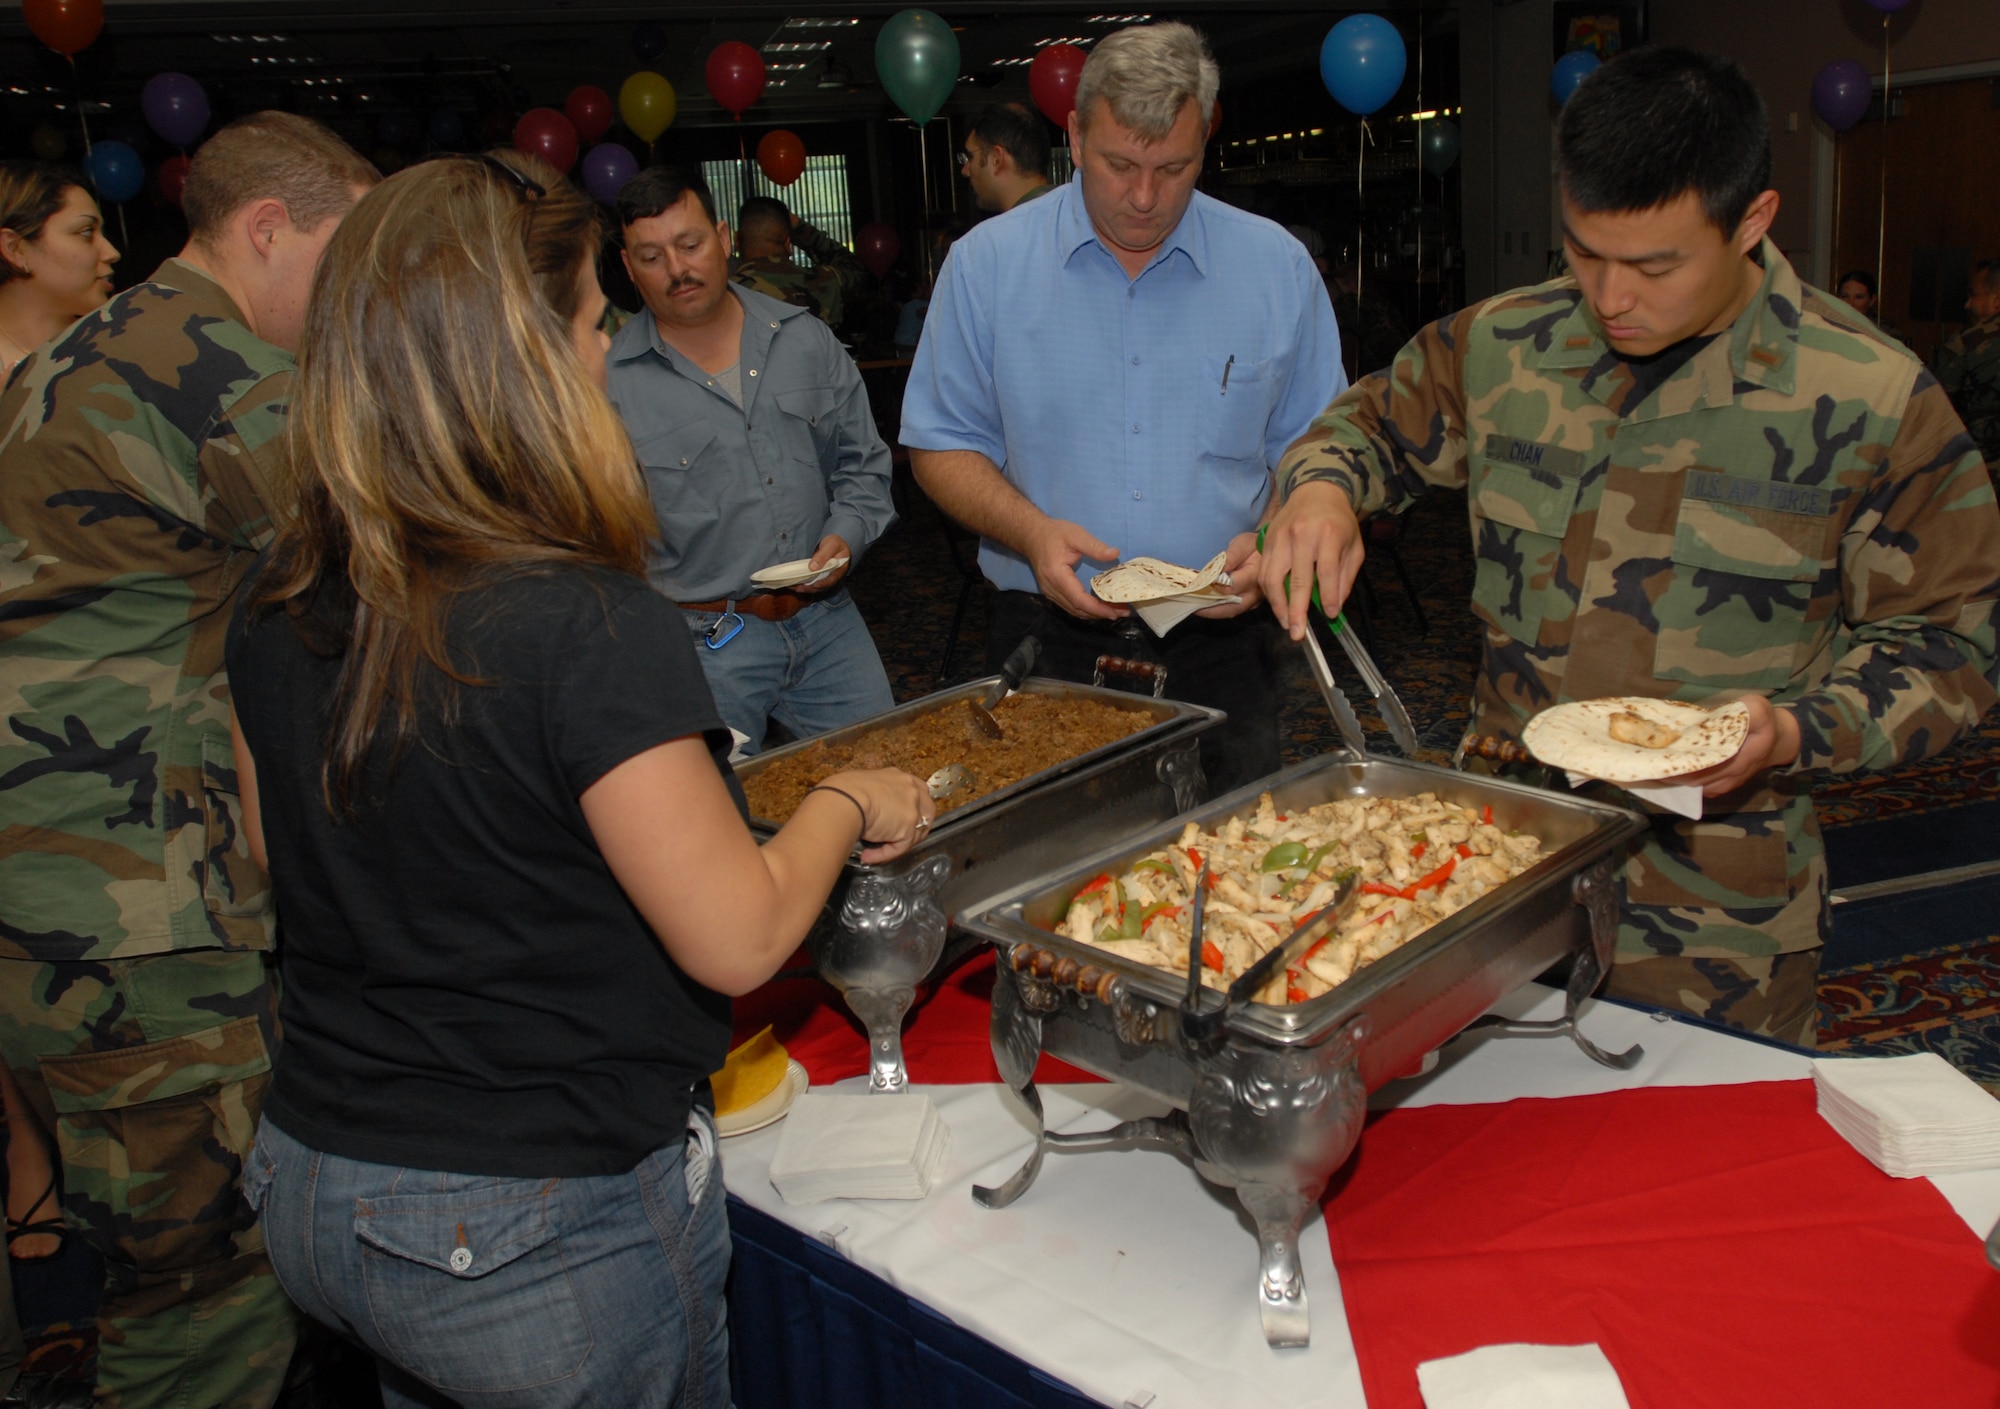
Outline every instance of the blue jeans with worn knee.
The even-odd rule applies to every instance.
[[[272,1263],[285,1290],[302,1310],[367,1347],[376,1356],[387,1409],[464,1405],[485,1409],[558,1409],[616,1405],[642,1409],[709,1409],[730,1403],[724,1294],[730,1247],[713,1126],[697,1114],[685,1140],[656,1151],[624,1175],[575,1178],[512,1178],[465,1175],[373,1164],[314,1151],[265,1120],[245,1173],[245,1192],[260,1214]]]
[[[776,718],[794,738],[802,739],[841,728],[889,710],[894,702],[887,676],[865,621],[844,587],[779,623],[743,615],[743,629],[718,649],[708,649],[706,639],[721,613],[683,611],[719,713],[727,725],[749,737],[746,753],[760,752],[770,718]]]

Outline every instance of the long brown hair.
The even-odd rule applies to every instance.
[[[453,655],[446,627],[457,597],[504,574],[575,563],[641,575],[657,525],[622,424],[571,348],[569,329],[547,304],[526,253],[540,215],[534,190],[483,157],[422,162],[384,181],[348,213],[319,264],[304,325],[289,430],[297,509],[279,531],[251,610],[282,604],[310,647],[342,662],[320,777],[328,808],[353,814],[364,771],[384,742],[392,759],[417,733],[420,712],[455,719],[458,687],[480,684]],[[595,253],[594,236],[571,257],[572,280]]]

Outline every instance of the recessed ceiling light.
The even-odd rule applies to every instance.
[[[859,17],[795,17],[784,20],[783,28],[801,29],[841,28],[858,26],[860,22]]]
[[[817,41],[793,41],[767,42],[762,47],[763,53],[809,53],[831,49],[833,41],[829,40]]]
[[[796,61],[767,63],[768,71],[779,72],[804,71],[811,66],[806,62]]]
[[[1124,25],[1142,23],[1150,20],[1153,16],[1148,13],[1107,13],[1090,15],[1084,22],[1089,24]]]
[[[1093,42],[1093,38],[1086,36],[1077,36],[1073,37],[1056,37],[1037,39],[1034,43],[1035,48],[1041,48],[1061,44],[1076,46],[1086,46]]]

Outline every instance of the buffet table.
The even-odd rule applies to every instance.
[[[2000,1171],[1905,1182],[1879,1173],[1814,1114],[1809,1061],[1796,1052],[1601,1002],[1588,1008],[1583,1027],[1603,1047],[1644,1044],[1647,1056],[1629,1073],[1592,1064],[1566,1038],[1469,1036],[1447,1047],[1434,1071],[1377,1092],[1366,1134],[1300,1241],[1312,1313],[1312,1345],[1295,1351],[1267,1347],[1252,1302],[1257,1244],[1237,1203],[1170,1155],[1144,1150],[1052,1155],[1036,1185],[1012,1207],[991,1212],[972,1203],[970,1187],[1004,1180],[1032,1145],[1029,1124],[997,1079],[985,1042],[989,958],[953,972],[914,1010],[904,1044],[913,1088],[932,1097],[953,1133],[947,1169],[927,1200],[786,1205],[767,1178],[783,1123],[724,1142],[724,1172],[740,1234],[733,1322],[740,1404],[1109,1404],[1151,1409],[1268,1405],[1419,1406],[1415,1364],[1497,1342],[1601,1345],[1636,1408],[1699,1405],[1993,1405],[2000,1396],[2000,1275],[1988,1269],[1980,1243],[2000,1214]],[[803,978],[774,984],[741,1004],[740,1033],[771,1023],[820,1089],[866,1089],[867,1040],[828,986]],[[1044,1060],[1039,1075],[1051,1130],[1089,1130],[1162,1110],[1153,1100]],[[1513,1017],[1560,1017],[1562,995],[1531,984],[1495,1006]]]

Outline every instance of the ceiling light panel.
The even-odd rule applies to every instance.
[[[812,53],[831,49],[833,40],[818,40],[816,41],[777,41],[765,43],[762,47],[763,53]]]
[[[859,17],[797,17],[785,19],[783,27],[789,29],[810,29],[849,28],[858,26],[860,22]]]

